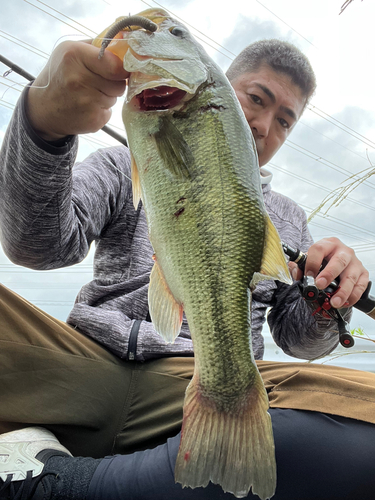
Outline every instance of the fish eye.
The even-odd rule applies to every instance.
[[[183,28],[179,27],[174,27],[170,29],[171,34],[178,37],[183,38],[186,33],[186,32]]]

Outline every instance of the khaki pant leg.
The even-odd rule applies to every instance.
[[[6,288],[0,285],[0,433],[6,432],[31,425],[39,425],[50,429],[67,448],[75,455],[84,455],[98,457],[111,453],[115,437],[120,429],[124,405],[127,399],[134,366],[118,359],[94,341],[60,321],[56,320]]]
[[[132,375],[132,380],[122,418],[121,430],[118,435],[115,442],[114,453],[130,453],[137,450],[152,448],[166,441],[169,437],[173,437],[181,430],[184,400],[186,388],[192,378],[194,369],[194,357],[172,357],[153,360],[142,363],[136,363]]]

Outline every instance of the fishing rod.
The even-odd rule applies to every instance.
[[[0,62],[4,64],[11,69],[4,73],[5,78],[13,71],[29,81],[30,82],[35,80],[35,76],[32,75],[22,68],[0,54]],[[108,126],[104,125],[101,130],[102,130],[116,140],[125,146],[128,147],[127,139],[121,135]]]
[[[299,287],[302,295],[307,302],[314,302],[318,305],[314,314],[321,311],[324,315],[334,319],[338,322],[340,344],[347,348],[354,346],[354,339],[349,330],[347,322],[343,318],[339,310],[331,307],[330,302],[331,298],[339,288],[339,277],[332,281],[325,289],[321,290],[316,287],[314,278],[310,276],[304,276]],[[365,291],[357,302],[352,306],[365,313],[373,319],[375,319],[375,296],[370,294],[372,283],[370,280]],[[290,261],[295,262],[302,271],[304,272],[307,254],[302,252],[298,249],[294,249],[282,241],[283,252],[289,257]]]

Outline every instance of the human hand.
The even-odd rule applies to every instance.
[[[340,275],[340,287],[331,300],[331,305],[336,308],[352,306],[358,301],[367,287],[369,279],[369,274],[360,261],[356,256],[354,251],[335,237],[323,239],[315,243],[309,248],[305,265],[305,275],[309,275],[314,277],[316,286],[320,289],[324,289],[336,278]],[[297,280],[303,278],[303,273],[294,262],[290,262],[289,267],[292,273],[293,278]],[[324,260],[327,265],[319,272]]]
[[[122,61],[112,53],[106,50],[102,59],[98,59],[99,49],[88,42],[76,42],[68,41],[60,44],[53,52],[48,63],[29,89],[27,104],[27,114],[32,126],[40,137],[48,141],[53,141],[71,135],[95,132],[104,126],[110,118],[112,107],[124,92],[126,88],[126,80],[130,74],[123,69]]]

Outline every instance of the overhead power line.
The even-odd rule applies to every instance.
[[[89,38],[93,37],[92,36],[85,32],[84,32],[76,27],[59,18],[55,16],[49,12],[39,7],[31,2],[27,0],[22,0],[25,2],[39,10],[45,13],[51,17],[63,23],[77,31],[86,36]]]
[[[332,190],[313,181],[309,180],[304,177],[300,176],[272,163],[268,163],[268,165],[277,170],[287,175],[291,176],[300,180],[308,184],[330,193]],[[363,202],[356,200],[349,196],[348,195],[345,199],[351,202],[369,210],[375,211],[375,207],[372,206]]]
[[[282,19],[278,16],[272,11],[262,3],[258,0],[256,0],[258,4],[259,4],[273,15],[278,19],[284,24],[290,28],[290,29],[296,33],[306,41],[310,44],[316,48],[317,48],[311,41],[306,38],[300,33],[293,28]]]
[[[97,36],[98,33],[92,30],[91,29],[75,20],[59,11],[56,9],[45,3],[40,0],[37,0],[38,2],[64,17],[65,18],[71,21],[85,29],[89,31],[95,36]]]
[[[361,134],[352,129],[333,117],[322,111],[318,108],[308,104],[307,109],[317,115],[321,118],[327,121],[348,134],[372,148],[375,148],[375,143]],[[321,113],[325,115],[324,117],[315,110],[317,109]],[[338,123],[334,123],[334,121]],[[336,124],[339,123],[340,125]],[[332,118],[330,119],[327,118]]]
[[[332,216],[333,215],[326,214],[322,215],[324,214],[317,213],[316,216],[320,217],[333,222],[353,229],[360,232],[371,235],[373,237],[375,237],[375,233],[364,228],[362,228],[356,225],[351,224],[347,222]],[[301,203],[298,204],[305,210],[312,213],[314,209],[305,205]]]
[[[359,178],[359,174],[354,174],[350,171],[328,160],[327,160],[320,156],[304,148],[289,140],[285,141],[285,145],[296,151],[297,151],[312,159],[321,163],[329,168],[354,178]],[[373,189],[375,188],[375,184],[368,181],[364,181],[363,184]]]
[[[349,148],[348,148],[339,142],[324,134],[309,125],[306,124],[303,120],[299,120],[297,125],[302,125],[306,127],[330,141],[338,145],[342,148],[348,151],[357,156],[368,163],[368,158],[353,150]]]
[[[339,235],[346,236],[352,238],[354,234],[340,230],[336,228],[331,228],[333,235]],[[313,226],[324,230],[324,234],[326,237],[327,226],[322,224],[317,223],[315,220],[308,222],[309,227]],[[358,240],[366,242],[366,244],[372,244],[373,242],[362,237],[356,236],[356,240]]]
[[[192,25],[170,10],[165,7],[161,4],[155,0],[152,0],[153,2],[171,14],[176,18],[181,20],[183,23],[192,28],[197,32],[223,49],[236,58],[236,54],[231,51],[220,44]],[[144,0],[140,0],[144,3],[150,7],[152,7],[152,5],[151,5]],[[234,59],[230,57],[229,57],[232,61]],[[215,48],[211,46],[210,44],[211,48]],[[221,53],[223,52],[218,51]]]
[[[356,134],[355,139],[361,140],[359,137],[362,137],[364,143],[370,147],[374,147],[375,143],[352,129],[318,108],[316,106],[309,104],[308,109],[324,119],[328,121],[350,135],[353,135],[347,130],[350,130]],[[157,5],[179,19],[185,24],[189,26],[219,47],[223,49],[233,56],[237,56],[235,54],[225,47],[206,35],[202,32],[186,21],[155,0],[151,0]],[[35,0],[51,9],[60,15],[83,27],[85,29],[95,34],[97,33],[84,25],[67,16],[58,10],[51,7],[40,0]],[[51,14],[32,3],[28,0],[24,0],[25,2],[69,26],[75,29],[75,27]],[[197,37],[200,40],[229,59],[233,60],[233,58],[222,52],[201,38]],[[292,29],[287,23],[280,18],[263,4],[259,0],[255,0],[263,7],[274,15],[282,22]],[[334,123],[331,122],[322,116],[316,111],[313,110],[315,109],[322,113],[326,116],[339,123],[346,128],[342,128]],[[149,7],[154,7],[144,0],[140,0]],[[308,41],[304,36],[297,32],[303,38]],[[373,146],[369,143],[374,144]]]
[[[39,56],[47,59],[50,55],[43,51],[32,45],[27,43],[20,39],[2,30],[0,30],[0,36],[13,43],[34,53]]]

